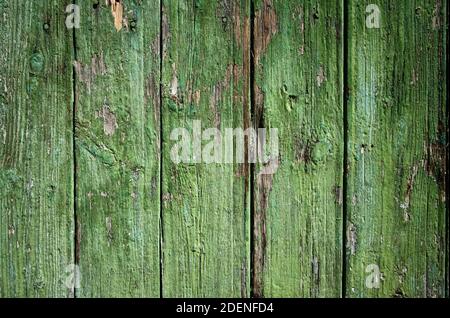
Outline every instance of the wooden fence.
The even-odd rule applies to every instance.
[[[95,0],[0,0],[0,297],[448,297],[449,242],[447,185],[448,135],[447,63],[448,57],[447,0]],[[279,154],[264,162],[252,162],[247,151],[244,161],[206,163],[195,154],[199,145],[205,150],[205,140],[192,144],[191,162],[173,162],[173,132],[180,128],[193,134],[198,129],[253,128],[277,129]],[[247,134],[245,150],[254,146]]]

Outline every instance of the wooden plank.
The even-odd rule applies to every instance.
[[[164,42],[163,65],[163,105],[162,109],[163,131],[163,169],[162,173],[163,237],[163,297],[236,297],[249,295],[250,256],[248,164],[207,164],[202,160],[198,163],[174,163],[170,155],[177,141],[169,138],[175,128],[186,128],[192,137],[196,120],[200,121],[201,130],[217,127],[223,134],[226,128],[244,128],[249,126],[249,101],[250,39],[249,0],[187,1],[164,0],[162,27]],[[189,150],[202,150],[193,145]]]
[[[65,286],[66,270],[73,262],[73,177],[72,146],[72,30],[66,30],[64,10],[69,1],[18,1],[0,0],[0,23],[2,27],[0,44],[0,297],[64,297],[72,295],[71,290]]]
[[[255,170],[254,260],[254,296],[275,297],[337,297],[341,296],[342,252],[343,127],[343,15],[342,0],[331,3],[327,1],[284,1],[256,0],[255,5],[254,40],[255,84],[254,88],[255,122],[256,127],[277,128],[279,137],[279,169],[272,175],[259,175],[260,165]]]
[[[160,7],[158,1],[116,1],[80,2],[82,16],[81,27],[76,33],[76,109],[77,239],[77,261],[80,266],[81,284],[77,297],[158,297],[160,292],[159,219],[160,210],[159,199],[159,159],[159,126],[159,79]]]
[[[445,253],[448,249],[445,224],[446,154],[448,119],[446,115],[446,76],[445,13],[447,2],[440,0],[392,1],[376,1],[381,15],[381,28],[367,28],[366,19],[373,11],[366,14],[366,2],[350,1],[348,9],[349,23],[349,54],[348,153],[348,196],[346,293],[348,297],[445,297]]]

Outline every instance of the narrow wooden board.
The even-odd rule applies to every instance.
[[[347,247],[346,296],[352,297],[445,297],[445,266],[447,246],[445,202],[446,154],[448,119],[446,115],[446,50],[445,15],[447,2],[442,0],[390,1],[377,1],[381,16],[380,28],[367,28],[366,19],[373,11],[366,12],[367,2],[350,1],[348,5],[349,28],[348,32],[349,64],[348,141],[348,194],[347,199],[348,214],[346,235]]]
[[[160,25],[160,1],[130,1],[81,1],[81,27],[76,32],[76,61],[74,65],[76,70],[76,174],[77,262],[80,266],[81,284],[76,296],[83,297],[160,297],[159,217],[160,213],[159,169],[160,151],[159,93],[160,65],[159,61]]]
[[[80,29],[72,30],[65,25],[69,0],[12,1],[0,0],[0,221],[0,297],[448,297],[449,218],[447,197],[448,123],[447,78],[448,42],[447,0],[381,1],[233,0],[106,0],[76,1],[80,7]],[[269,129],[278,129],[279,153],[264,163],[236,162],[237,140],[226,146],[226,129],[267,128],[267,141],[276,134]],[[204,162],[210,139],[189,146],[187,150],[200,152],[199,162],[175,163],[172,157],[178,131],[185,128],[189,137],[213,127],[222,131],[222,156],[232,147],[233,159],[222,157],[219,164]],[[380,28],[372,27],[379,8]],[[247,137],[243,151],[252,150]]]
[[[343,122],[343,1],[284,1],[256,0],[255,4],[254,31],[254,45],[255,81],[254,87],[255,127],[278,128],[279,144],[278,170],[273,174],[259,174],[264,165],[258,165],[255,170],[254,255],[254,295],[268,297],[341,297],[342,257]]]
[[[201,131],[210,128],[218,128],[223,134],[226,128],[247,128],[250,122],[249,84],[250,78],[250,4],[249,0],[235,1],[228,0],[214,1],[187,1],[163,0],[162,30],[164,42],[163,51],[162,113],[163,129],[162,211],[163,237],[163,297],[244,297],[250,294],[250,272],[249,169],[247,164],[227,164],[183,163],[177,164],[171,160],[170,154],[177,141],[169,139],[175,128],[187,129],[192,138],[196,119],[200,121]],[[195,150],[203,150],[198,147],[191,147]]]
[[[12,1],[0,0],[0,24],[2,28],[0,40],[0,297],[69,297],[73,295],[70,283],[73,270],[73,232],[73,208],[72,91],[72,30],[66,30],[64,10],[69,1],[50,0],[34,1]]]

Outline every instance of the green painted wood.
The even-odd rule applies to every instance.
[[[255,123],[256,127],[277,128],[279,137],[279,168],[274,175],[259,175],[261,164],[256,167],[254,184],[255,190],[254,235],[255,239],[254,262],[254,296],[275,297],[339,297],[341,293],[342,263],[342,237],[343,141],[343,6],[341,1],[283,1],[255,0],[254,43],[255,80],[254,91]]]
[[[0,5],[0,23],[2,27],[0,41],[0,297],[69,297],[73,294],[64,284],[67,275],[65,269],[73,263],[73,193],[72,124],[72,32],[65,28],[64,3],[70,2],[57,0],[35,1],[17,1],[1,0]]]
[[[368,1],[244,0],[119,0],[76,1],[81,5],[81,26],[75,31],[65,27],[67,0],[14,1],[0,0],[0,289],[0,297],[325,297],[448,297],[448,229],[447,174],[448,116],[446,83],[448,4],[446,0],[378,1],[382,27],[369,29],[366,23]],[[277,128],[281,154],[268,163],[214,163],[197,162],[175,164],[170,156],[176,141],[170,139],[175,128],[186,128],[192,138],[196,120],[201,121],[201,129],[218,128],[224,136],[226,128]],[[80,265],[80,289],[69,285],[74,274],[73,263]],[[191,146],[188,150],[202,150],[212,140],[203,140],[202,147]],[[342,96],[347,83],[348,100]],[[349,22],[344,29],[344,14]]]
[[[377,1],[381,14],[381,29],[366,28],[366,2],[350,1],[348,6],[349,26],[348,38],[349,56],[348,149],[347,244],[346,296],[351,297],[445,297],[445,254],[448,249],[445,224],[445,179],[446,135],[447,131],[445,73],[446,53],[445,13],[447,2],[439,0],[391,1]],[[381,273],[379,288],[367,288],[366,281],[374,283],[376,269],[373,265],[378,266]]]
[[[249,169],[247,164],[237,164],[173,163],[170,154],[177,141],[169,138],[175,128],[186,128],[192,136],[194,129],[194,120],[201,120],[201,129],[218,128],[223,134],[226,128],[244,128],[249,126],[250,118],[249,90],[250,84],[250,41],[249,0],[237,1],[226,0],[216,1],[186,1],[164,0],[162,26],[164,42],[162,96],[163,146],[162,194],[163,252],[163,296],[168,297],[231,297],[250,296],[250,276]]]
[[[160,297],[159,218],[160,213],[159,168],[160,125],[159,120],[159,69],[160,7],[158,1],[131,1],[81,1],[81,28],[76,31],[76,146],[76,173],[77,261],[80,267],[81,287],[77,292],[78,297]]]

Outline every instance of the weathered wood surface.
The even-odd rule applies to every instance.
[[[254,91],[256,127],[278,128],[280,144],[279,168],[274,175],[258,175],[259,166],[255,174],[255,213],[254,217],[255,255],[254,292],[256,296],[295,297],[341,297],[342,248],[343,128],[343,36],[343,9],[341,1],[331,3],[327,1],[280,1],[262,0],[255,3],[254,38],[255,84]]]
[[[163,240],[163,296],[174,297],[245,297],[250,295],[250,267],[249,166],[244,164],[204,164],[204,156],[199,164],[175,164],[169,156],[175,142],[170,140],[171,131],[177,128],[187,128],[193,139],[196,130],[194,121],[200,121],[202,131],[209,128],[218,128],[223,134],[226,128],[244,128],[250,125],[250,89],[250,5],[250,1],[192,1],[164,0],[162,21],[163,47],[162,115],[163,131],[162,208]],[[193,144],[191,156],[196,156]],[[204,147],[210,140],[201,141]]]
[[[80,1],[83,20],[80,29],[76,29],[76,60],[74,64],[76,72],[76,217],[77,226],[76,249],[82,284],[76,295],[82,297],[159,297],[160,291],[159,238],[160,194],[159,190],[160,168],[159,76],[160,10],[159,1],[123,1],[113,7],[101,1],[93,5],[91,1]],[[122,14],[123,20],[114,17],[113,12],[117,17]]]
[[[378,1],[381,17],[380,29],[366,27],[363,2],[351,1],[348,6],[349,26],[348,39],[349,51],[348,151],[347,240],[347,266],[346,295],[352,297],[445,297],[445,281],[447,241],[445,204],[446,200],[446,152],[448,121],[446,114],[446,34],[446,1],[422,0],[418,1]],[[366,281],[370,273],[376,274],[377,266],[380,271],[380,288],[367,288]]]
[[[67,0],[0,0],[0,271],[0,297],[438,297],[448,296],[448,212],[446,158],[448,154],[447,48],[448,4],[446,0],[377,1],[381,19],[380,28],[367,28],[367,4],[360,1],[254,0],[77,0],[81,16],[80,29],[68,29],[65,24]],[[187,129],[192,140],[198,122],[200,133],[209,128],[218,128],[224,136],[225,128],[278,128],[279,155],[266,164],[193,162],[176,164],[171,157],[174,128]],[[204,150],[210,139],[187,150]],[[272,170],[273,174],[261,174],[261,169]]]
[[[65,16],[59,0],[33,1],[2,1],[0,3],[0,23],[2,27],[0,41],[0,297],[63,297],[72,295],[63,283],[66,267],[74,263],[73,242],[74,214],[72,136],[72,32],[64,27]]]

